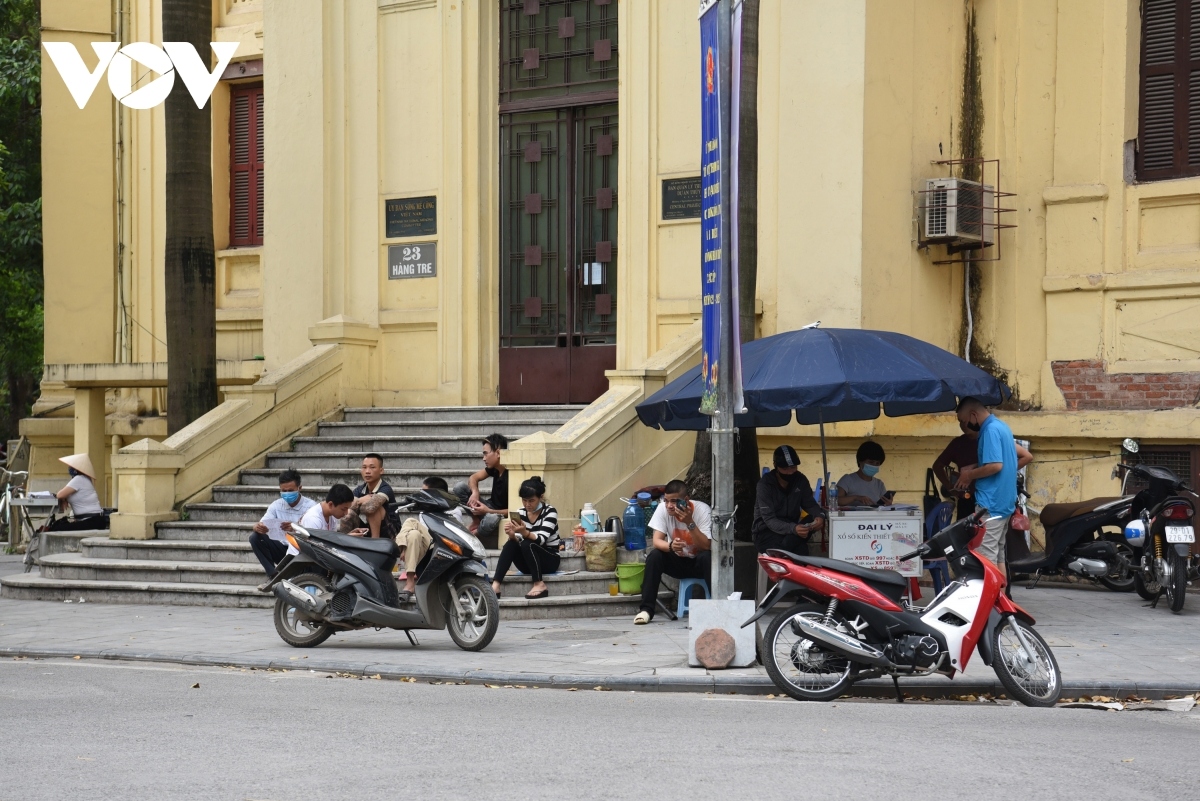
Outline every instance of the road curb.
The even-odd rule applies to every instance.
[[[559,689],[655,692],[693,692],[748,695],[779,694],[779,689],[765,676],[707,674],[697,670],[696,675],[582,675],[429,668],[405,668],[390,664],[307,659],[303,661],[205,654],[135,652],[113,649],[69,649],[26,647],[0,647],[0,658],[78,658],[93,660],[146,662],[208,667],[224,667],[248,669],[328,672],[393,680],[409,680],[477,685],[516,686]],[[1064,681],[1063,698],[1102,695],[1117,698],[1132,696],[1157,700],[1167,696],[1200,693],[1200,682],[1105,680]],[[935,699],[958,698],[965,695],[1000,694],[1005,691],[996,679],[950,681],[938,678],[915,678],[900,681],[905,696]],[[853,695],[863,697],[894,697],[891,680],[869,680],[854,685]]]

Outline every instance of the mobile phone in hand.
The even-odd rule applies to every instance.
[[[510,510],[508,514],[510,521],[516,525],[520,525],[521,520],[519,511],[514,511]]]

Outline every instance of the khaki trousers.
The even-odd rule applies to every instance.
[[[404,564],[406,572],[415,576],[417,566],[427,553],[432,543],[432,539],[426,527],[416,518],[410,518],[405,520],[400,531],[395,538],[396,543],[404,552]]]

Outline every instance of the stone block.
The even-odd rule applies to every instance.
[[[696,645],[698,637],[709,629],[721,629],[732,637],[736,647],[735,655],[729,667],[747,667],[756,661],[755,630],[753,626],[742,628],[742,624],[754,614],[756,604],[749,600],[708,600],[698,599],[691,601],[689,609],[689,637],[688,664],[694,667],[700,667],[701,663],[697,657]]]

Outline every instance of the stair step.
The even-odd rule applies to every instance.
[[[484,467],[480,452],[468,451],[437,453],[426,453],[410,451],[381,451],[380,455],[391,473],[435,473],[451,471],[456,474],[467,475]],[[267,454],[267,466],[278,470],[286,468],[332,470],[336,471],[351,470],[357,475],[365,452],[331,451],[315,452],[283,452]]]
[[[318,436],[376,437],[381,436],[468,436],[480,446],[484,436],[497,431],[510,440],[541,431],[555,431],[571,418],[548,418],[522,421],[499,421],[493,424],[485,425],[478,421],[465,420],[415,421],[398,422],[385,420],[365,420],[322,423],[318,426]]]
[[[257,592],[254,586],[173,582],[120,581],[106,580],[73,580],[53,579],[34,573],[0,577],[0,597],[18,600],[75,601],[82,599],[91,603],[183,605],[195,606],[256,608],[271,609],[276,598]]]
[[[262,567],[258,564],[240,563],[121,559],[88,558],[80,554],[62,554],[40,559],[41,574],[47,578],[70,580],[99,581],[127,581],[134,582],[245,585],[254,586],[264,581]]]
[[[253,522],[213,521],[189,521],[160,522],[156,526],[157,539],[169,541],[193,541],[248,542],[248,538],[253,532]]]
[[[277,486],[255,485],[230,485],[213,487],[213,504],[255,505],[265,510],[269,504],[280,497]],[[324,500],[330,486],[303,486],[302,495],[316,501]],[[400,486],[391,484],[398,499],[418,491],[420,486]],[[197,505],[192,503],[188,508],[192,509]]]
[[[92,603],[181,605],[272,609],[276,598],[257,592],[253,586],[175,582],[52,579],[35,573],[10,575],[0,578],[0,597],[17,600],[74,601],[83,600]],[[632,616],[638,612],[640,597],[602,594],[586,594],[551,597],[535,600],[505,597],[500,599],[501,620],[518,620]],[[671,601],[671,593],[664,591],[658,594],[665,603]]]
[[[465,481],[476,469],[482,467],[482,462],[476,457],[477,464],[468,469],[450,471],[429,469],[385,470],[384,477],[392,487],[419,487],[428,476],[437,475],[445,479],[451,487],[458,482]],[[286,466],[296,468],[301,476],[302,483],[306,488],[321,486],[327,487],[337,482],[353,487],[362,482],[357,463],[352,467],[330,469]],[[256,468],[241,471],[240,479],[243,485],[262,487],[278,488],[278,477],[282,467],[275,466],[270,468]],[[488,482],[480,486],[491,486]]]
[[[292,440],[293,453],[314,453],[347,452],[362,453],[375,452],[384,456],[386,465],[388,453],[400,452],[434,454],[443,453],[480,455],[483,440],[477,436],[420,436],[402,435],[352,436],[323,434],[315,437],[297,437]]]
[[[470,407],[455,406],[435,407],[378,407],[348,408],[344,410],[343,420],[348,422],[371,421],[403,422],[418,421],[455,421],[472,422],[481,427],[497,426],[494,430],[500,431],[504,423],[531,420],[561,420],[566,422],[585,407],[581,405],[530,405],[526,406],[492,406]]]
[[[225,541],[173,541],[160,539],[146,540],[113,540],[106,537],[91,537],[82,542],[82,556],[93,559],[149,561],[221,562],[259,565],[246,539],[237,542]]]
[[[85,539],[93,537],[107,537],[107,530],[93,530],[89,531],[68,531],[64,532],[52,531],[42,532],[38,557],[67,553],[80,553],[82,548],[81,544]]]

